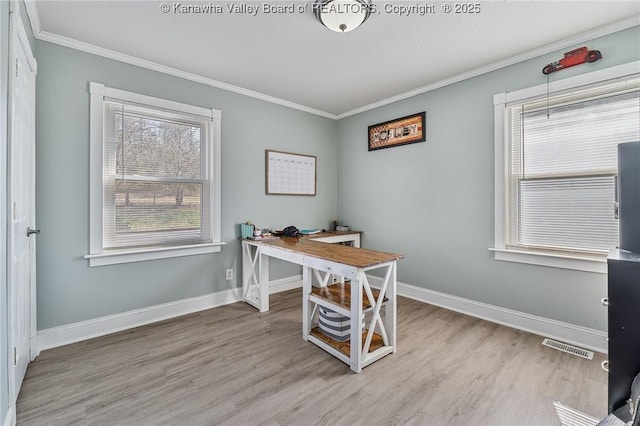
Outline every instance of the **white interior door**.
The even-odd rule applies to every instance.
[[[8,238],[8,256],[9,364],[10,397],[12,401],[16,400],[29,362],[33,359],[32,342],[35,336],[35,242],[34,232],[28,232],[31,228],[35,228],[35,63],[19,17],[12,13],[11,20],[9,103],[9,157],[8,214],[9,221]]]

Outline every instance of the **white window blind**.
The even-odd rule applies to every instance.
[[[506,242],[508,246],[578,252],[603,253],[616,246],[618,239],[618,224],[613,215],[614,189],[614,178],[617,172],[617,144],[640,140],[640,78],[636,76],[579,88],[508,105],[505,111],[508,128],[506,155]]]
[[[211,119],[108,99],[104,103],[104,171],[103,186],[104,208],[103,245],[106,250],[137,247],[200,243],[211,242],[209,204],[208,151],[207,137],[210,132]]]
[[[89,217],[90,223],[89,254],[84,255],[91,267],[220,252],[224,242],[220,242],[221,140],[221,111],[205,108],[109,87],[96,82],[90,82],[90,201]]]

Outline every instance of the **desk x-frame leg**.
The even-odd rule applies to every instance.
[[[330,272],[325,272],[324,278],[318,270],[308,266],[303,266],[303,338],[313,342],[349,365],[354,372],[358,373],[366,366],[388,354],[396,352],[396,261],[378,265],[374,269],[384,270],[384,277],[380,286],[378,297],[375,297],[365,269],[360,269],[352,276],[350,286],[351,292],[350,297],[351,303],[349,309],[326,302],[311,296],[314,275],[321,286],[327,285]],[[316,319],[319,304],[350,318],[350,352],[348,356],[325,342],[311,335],[311,331]],[[363,305],[362,301],[366,297],[371,307],[370,319],[364,330],[362,326]],[[369,351],[375,334],[379,334],[383,342],[382,347]],[[381,307],[385,303],[385,316],[381,316]]]
[[[262,255],[260,246],[248,243],[243,241],[242,246],[243,251],[242,262],[243,271],[242,278],[242,295],[243,301],[255,307],[261,312],[269,311],[269,261],[267,256]]]

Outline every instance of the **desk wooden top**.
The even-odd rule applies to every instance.
[[[265,246],[270,246],[342,264],[359,268],[364,268],[387,262],[394,261],[404,258],[404,255],[353,247],[340,244],[336,244],[326,243],[303,237],[281,237],[271,240],[256,241],[248,240],[254,243]],[[346,234],[354,231],[345,231]]]
[[[362,231],[357,231],[353,230],[345,231],[329,230],[331,231],[325,231],[315,234],[309,234],[301,235],[302,238],[311,238],[309,239],[320,238],[331,237],[338,236],[354,234],[362,234]]]

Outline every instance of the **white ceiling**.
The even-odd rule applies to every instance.
[[[333,33],[317,22],[311,10],[313,0],[293,2],[295,8],[308,6],[307,12],[265,13],[262,1],[166,1],[172,11],[165,13],[160,12],[161,1],[29,1],[29,10],[38,38],[78,47],[77,41],[83,42],[86,49],[96,51],[93,46],[138,58],[208,79],[213,84],[224,83],[299,105],[322,115],[341,117],[394,97],[424,88],[455,76],[508,63],[510,58],[548,52],[551,48],[579,47],[568,43],[582,43],[581,35],[603,29],[628,27],[640,23],[640,1],[481,1],[478,14],[443,13],[443,2],[405,1],[374,1],[378,11],[358,29],[344,34]],[[435,10],[433,14],[403,16],[385,10],[386,5],[405,6],[431,4]],[[220,5],[223,13],[174,13],[174,6],[179,5]],[[227,11],[227,5],[240,6],[244,4],[260,8],[255,16]],[[290,5],[291,1],[271,2],[271,4]]]

